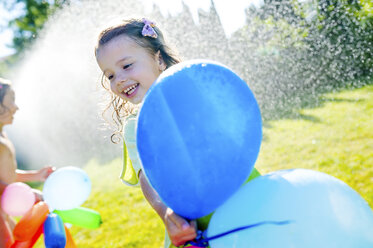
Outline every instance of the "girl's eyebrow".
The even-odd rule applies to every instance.
[[[130,56],[126,56],[116,62],[116,65],[130,58]]]
[[[124,58],[118,60],[116,63],[116,65],[117,65],[122,62],[132,57],[130,56],[127,56],[123,57]],[[107,70],[106,68],[103,72],[105,75],[107,71]]]

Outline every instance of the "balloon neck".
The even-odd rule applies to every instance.
[[[56,210],[56,209],[48,205],[49,211],[51,213]]]

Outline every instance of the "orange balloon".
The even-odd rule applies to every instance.
[[[77,248],[77,247],[69,230],[65,225],[64,228],[65,226],[66,240],[66,244],[65,248]]]
[[[8,248],[12,247],[11,246],[14,242],[13,234],[12,233],[9,225],[4,219],[1,213],[0,214],[0,247]]]
[[[37,232],[40,227],[44,222],[47,217],[49,210],[48,206],[45,202],[41,201],[40,201],[31,208],[20,220],[16,225],[14,229],[13,234],[15,239],[21,241],[27,241],[32,239],[32,238]]]
[[[16,240],[14,244],[10,247],[13,248],[32,248],[35,244],[41,235],[43,231],[43,225],[41,225],[35,234],[32,238],[31,240],[26,241],[22,241]]]

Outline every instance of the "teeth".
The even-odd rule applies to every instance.
[[[133,86],[129,87],[123,91],[124,93],[129,95],[129,94],[133,93],[133,92],[138,85],[139,84],[134,84],[136,85],[131,85]]]
[[[136,87],[135,87],[129,91],[128,92],[127,94],[129,95],[133,93],[134,92]]]

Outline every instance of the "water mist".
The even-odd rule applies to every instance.
[[[330,90],[334,88],[325,82],[341,82],[346,79],[353,79],[362,74],[365,70],[352,65],[347,68],[343,63],[347,51],[369,63],[369,53],[362,54],[367,48],[372,47],[371,43],[362,43],[354,49],[333,42],[325,36],[319,35],[314,27],[308,23],[314,16],[312,1],[302,1],[307,8],[307,16],[302,20],[286,1],[280,5],[274,5],[273,9],[249,7],[246,11],[246,24],[230,37],[226,36],[213,3],[209,11],[199,10],[199,24],[194,23],[192,14],[186,5],[183,5],[183,11],[173,16],[163,16],[159,8],[155,6],[152,12],[147,12],[141,2],[115,0],[105,1],[84,0],[71,3],[51,17],[32,48],[25,53],[25,59],[13,73],[12,79],[15,85],[16,101],[20,108],[15,117],[14,125],[7,129],[16,146],[21,165],[36,168],[48,162],[56,166],[83,166],[89,159],[96,158],[104,162],[120,156],[122,146],[113,144],[110,139],[113,130],[104,128],[105,124],[101,117],[102,105],[107,103],[108,98],[100,84],[100,72],[94,56],[94,49],[99,32],[115,20],[146,16],[155,21],[165,34],[167,40],[180,54],[183,59],[192,59],[199,58],[216,60],[229,66],[248,83],[258,99],[264,119],[280,118],[285,113],[293,113],[293,108],[303,106],[309,96],[314,97],[318,89]],[[274,25],[265,25],[263,20],[271,14]],[[303,25],[307,25],[309,34],[305,40]],[[364,73],[372,74],[372,69]]]

